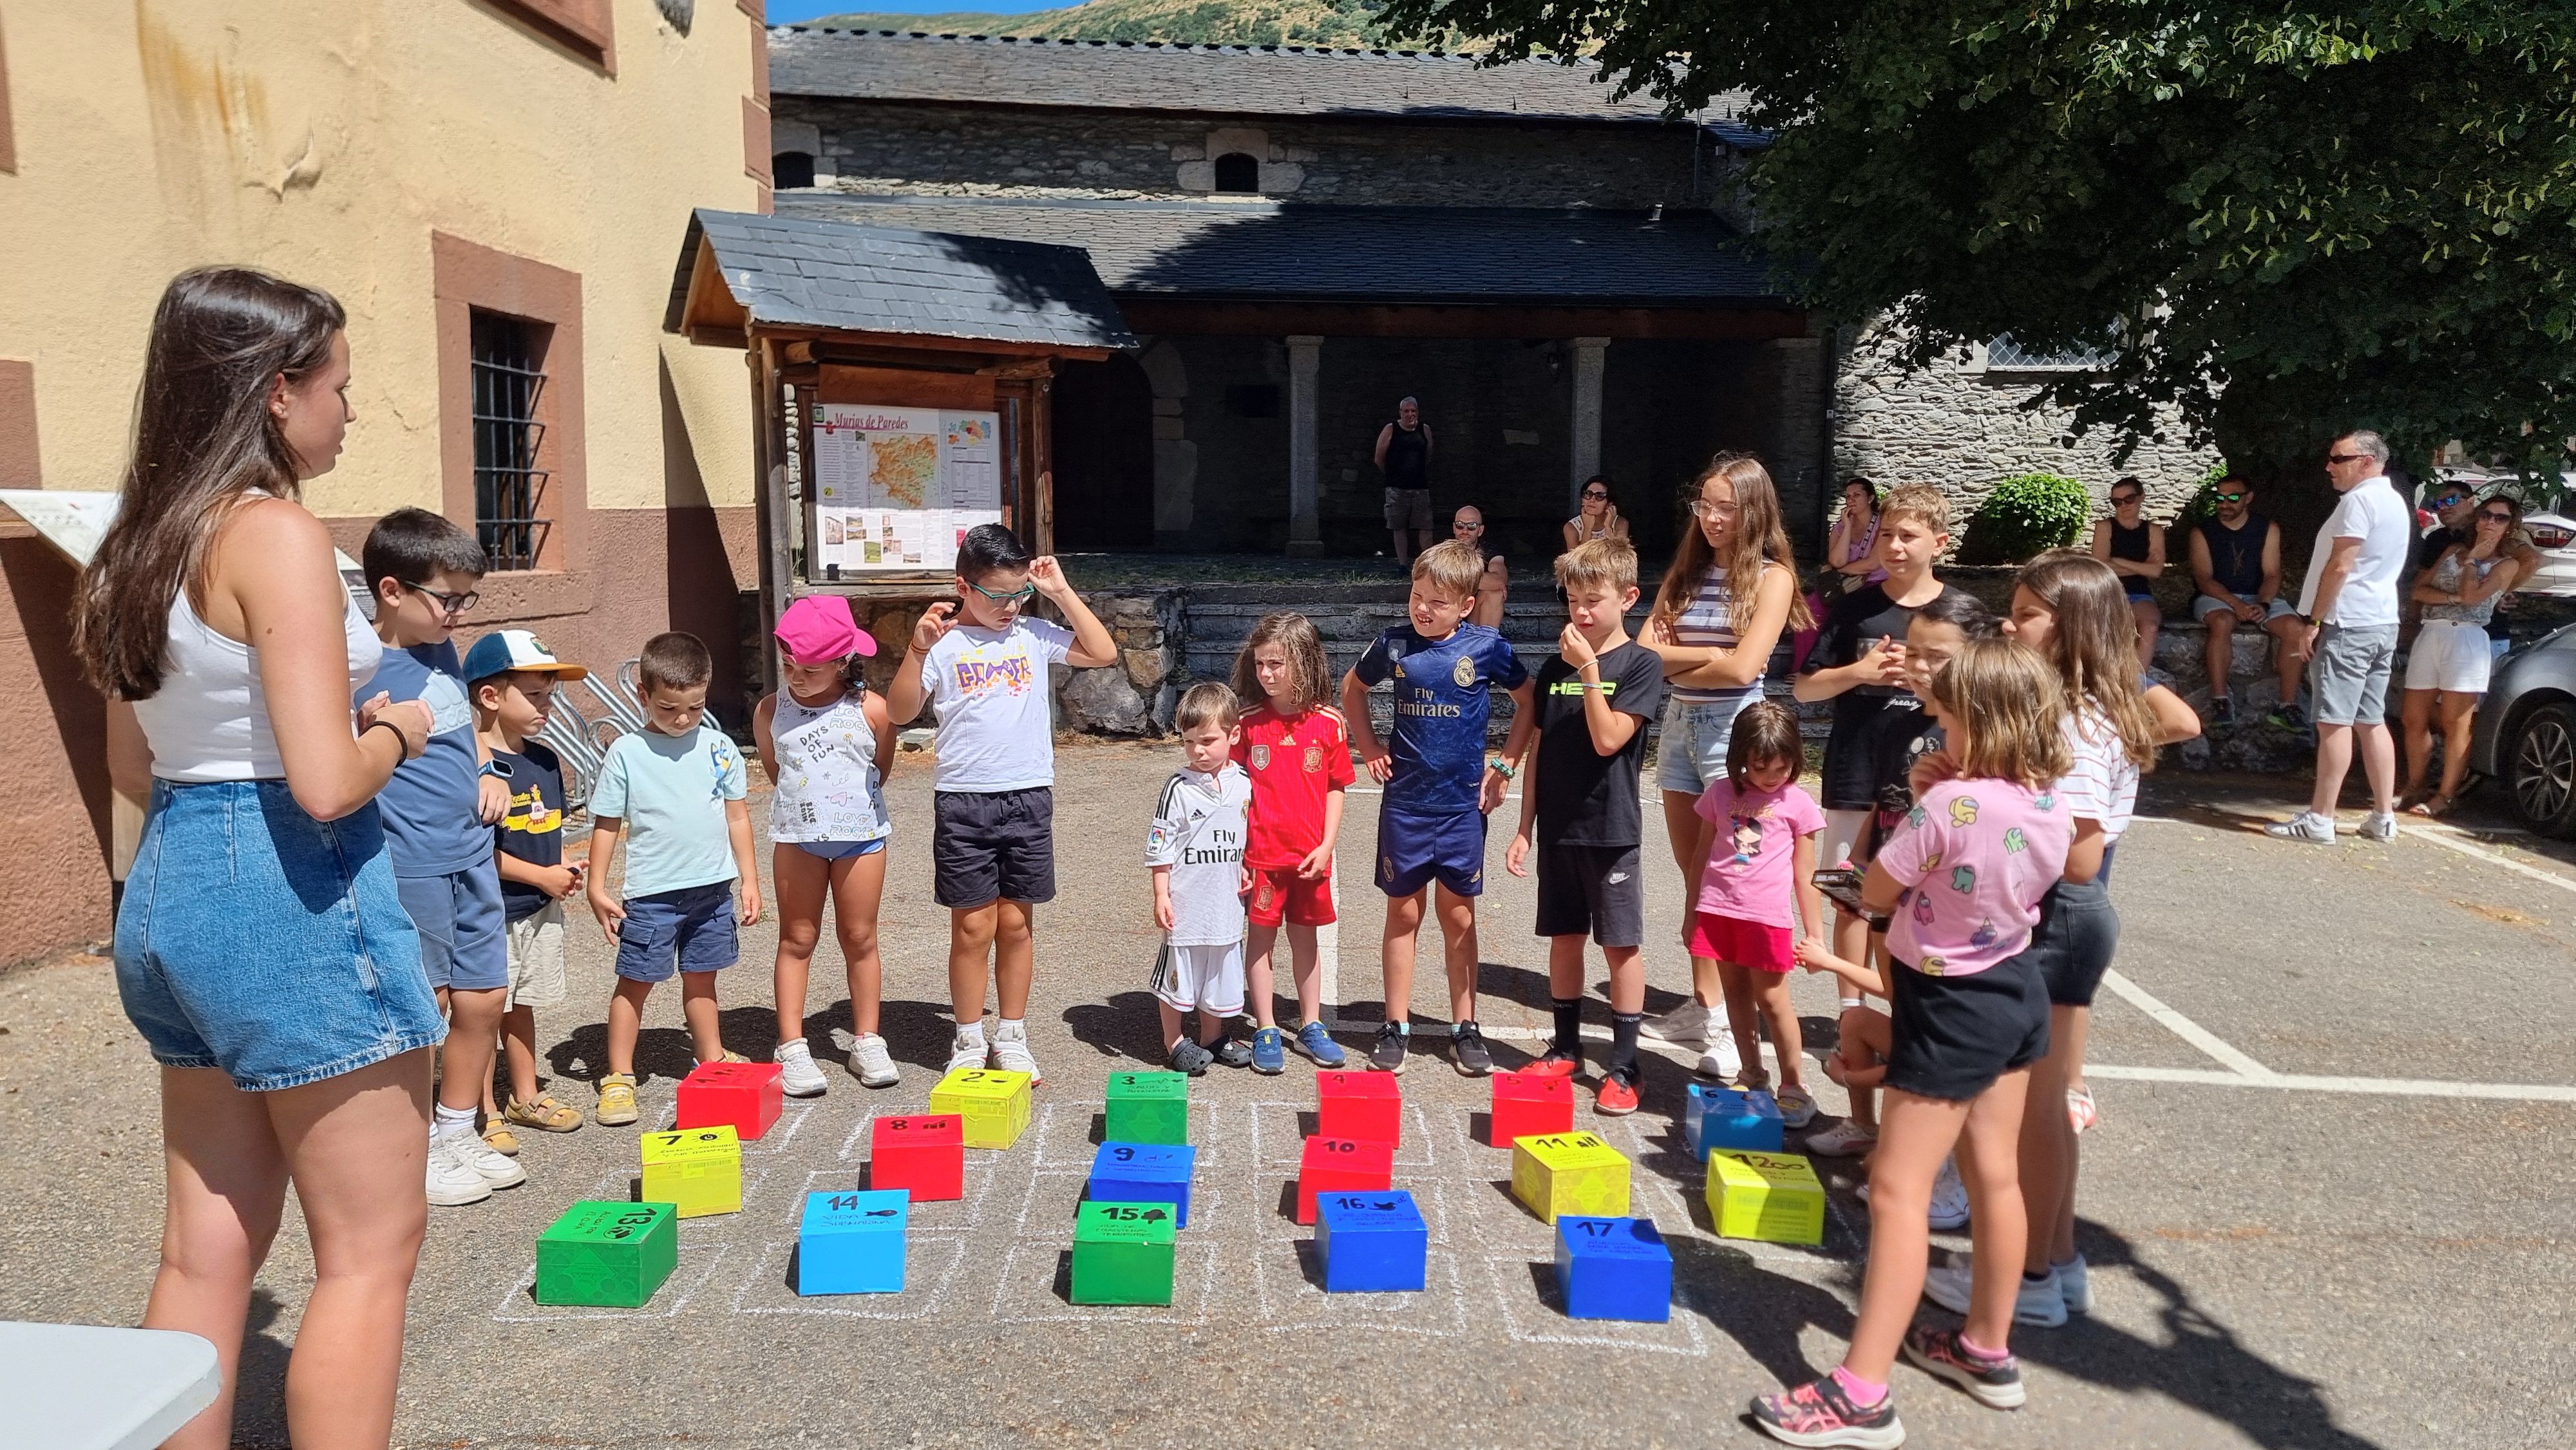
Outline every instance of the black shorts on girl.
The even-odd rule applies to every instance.
[[[2120,931],[2120,919],[2108,896],[2107,884],[2098,877],[2090,883],[2057,882],[2043,898],[2031,941],[2021,956],[2035,963],[2053,1006],[2089,1007],[2114,956]]]
[[[1891,1048],[1884,1085],[1924,1097],[1960,1102],[1977,1096],[2007,1071],[2031,1066],[2046,1056],[2049,1040],[2049,1002],[2036,965],[2025,952],[1978,973],[1961,976],[1930,976],[1898,961],[1890,973]]]

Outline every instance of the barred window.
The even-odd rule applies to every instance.
[[[538,411],[546,380],[542,362],[549,326],[478,309],[471,311],[471,343],[476,531],[495,571],[536,569],[552,523],[545,513],[544,425]]]
[[[2005,371],[2075,371],[2104,367],[2112,361],[2113,353],[2108,347],[2082,345],[2055,351],[2024,347],[2007,332],[1992,339],[1987,346],[1986,365],[1989,369]]]

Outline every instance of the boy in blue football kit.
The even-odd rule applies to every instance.
[[[1389,898],[1382,947],[1386,1018],[1369,1058],[1380,1071],[1402,1072],[1409,1044],[1409,1000],[1425,889],[1437,881],[1457,1069],[1467,1076],[1487,1075],[1493,1063],[1475,1021],[1477,950],[1474,901],[1481,891],[1487,815],[1499,802],[1528,745],[1534,722],[1531,677],[1496,629],[1463,622],[1474,608],[1484,563],[1471,546],[1451,540],[1428,549],[1414,559],[1408,607],[1411,623],[1385,631],[1344,678],[1341,702],[1356,750],[1374,778],[1384,784],[1376,881]],[[1514,720],[1500,760],[1487,760],[1488,688],[1503,685],[1516,704]],[[1369,688],[1391,680],[1395,696],[1392,750],[1379,742],[1366,707]]]

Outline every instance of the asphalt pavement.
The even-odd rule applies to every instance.
[[[536,1235],[573,1200],[630,1194],[637,1128],[525,1135],[529,1184],[471,1208],[436,1210],[416,1287],[397,1443],[408,1446],[794,1447],[953,1442],[1434,1446],[1752,1445],[1747,1398],[1833,1365],[1848,1333],[1868,1227],[1850,1160],[1817,1160],[1832,1190],[1825,1243],[1804,1249],[1717,1238],[1673,1121],[1690,1069],[1681,1053],[1650,1061],[1644,1112],[1616,1123],[1577,1113],[1635,1161],[1634,1204],[1669,1236],[1679,1274],[1667,1325],[1569,1320],[1550,1282],[1551,1233],[1508,1197],[1509,1156],[1477,1142],[1487,1085],[1457,1076],[1427,1033],[1401,1083],[1409,1117],[1395,1184],[1414,1190],[1432,1230],[1429,1290],[1413,1295],[1325,1295],[1305,1230],[1281,1212],[1315,1089],[1301,1059],[1279,1078],[1215,1068],[1191,1090],[1200,1165],[1170,1308],[1075,1307],[1063,1265],[1108,1074],[1158,1064],[1146,978],[1156,946],[1140,838],[1177,748],[1080,742],[1060,753],[1058,901],[1041,909],[1032,1042],[1047,1073],[1030,1130],[1010,1151],[971,1153],[966,1200],[918,1207],[903,1295],[800,1300],[787,1274],[804,1193],[861,1184],[869,1116],[922,1110],[946,1049],[945,914],[930,899],[928,768],[906,755],[889,786],[897,821],[885,908],[886,1029],[904,1081],[873,1093],[839,1070],[831,1033],[848,1019],[828,934],[807,1014],[833,1084],[746,1151],[744,1211],[683,1224],[678,1272],[642,1311],[545,1309],[529,1293]],[[2377,844],[2304,847],[2263,840],[2251,823],[2286,810],[2281,784],[2157,775],[2114,873],[2126,930],[2091,1042],[2101,1126],[2086,1135],[2079,1235],[2099,1301],[2092,1318],[2015,1335],[2032,1389],[2026,1410],[1997,1414],[1904,1367],[1894,1383],[1913,1445],[1996,1447],[2500,1447],[2558,1443],[2576,1421],[2576,989],[2576,869],[2566,848],[2506,834],[2478,816]],[[154,1074],[100,959],[78,955],[0,976],[0,1317],[119,1324],[139,1318],[158,1240],[160,1171]],[[1483,1017],[1507,1065],[1536,1049],[1548,997],[1531,884],[1500,869],[1514,803],[1497,821],[1482,912]],[[297,1220],[261,1279],[237,1443],[284,1445],[278,1389],[312,1267]],[[1366,880],[1378,799],[1355,794],[1345,831],[1337,987],[1355,1053],[1374,1027],[1380,907]],[[540,1019],[557,1094],[587,1109],[611,975],[605,944],[585,921],[572,928],[574,1005]],[[759,1058],[773,1045],[767,921],[722,984],[728,1045]],[[645,1127],[660,1127],[689,1058],[675,991],[654,998],[641,1051]],[[1682,885],[1658,837],[1646,849],[1653,941],[1678,940]],[[1651,1008],[1675,1003],[1688,973],[1678,947],[1650,950]],[[1800,980],[1811,1057],[1827,1045],[1831,990]],[[1426,937],[1416,1019],[1446,1017],[1435,941]],[[1810,1070],[1829,1113],[1842,1095]]]

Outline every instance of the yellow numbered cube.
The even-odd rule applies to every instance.
[[[1795,1154],[1720,1149],[1711,1152],[1706,1166],[1705,1197],[1720,1236],[1787,1244],[1820,1245],[1825,1219],[1825,1192],[1807,1157]]]
[[[1549,1224],[1562,1215],[1625,1218],[1629,1213],[1631,1179],[1629,1160],[1590,1131],[1523,1136],[1513,1141],[1513,1193],[1523,1204]]]
[[[681,1219],[739,1212],[742,1206],[741,1147],[735,1127],[726,1125],[645,1134],[641,1136],[642,1201],[672,1203]]]
[[[949,1072],[931,1091],[928,1110],[932,1114],[955,1114],[962,1119],[964,1145],[972,1148],[1009,1149],[1027,1126],[1031,1115],[1031,1075],[1001,1070],[962,1068]]]

